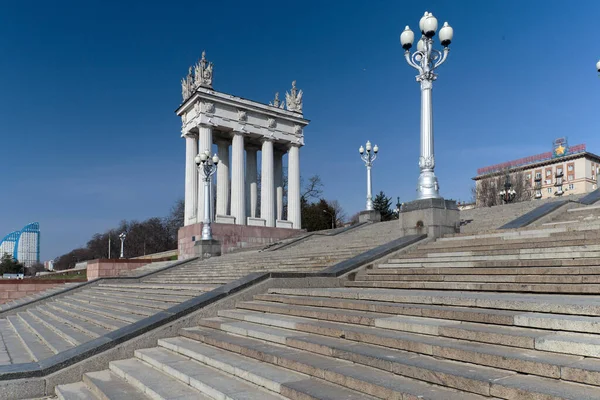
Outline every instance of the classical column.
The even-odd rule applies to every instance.
[[[206,125],[198,125],[199,133],[198,153],[203,152],[207,150],[212,154],[212,126]],[[198,191],[197,198],[198,204],[197,211],[198,215],[197,218],[197,222],[202,222],[205,218],[203,209],[205,211],[204,202],[204,188],[205,186],[203,181],[202,174],[198,174]]]
[[[236,224],[241,225],[246,225],[246,201],[244,175],[244,138],[242,133],[234,132],[232,143],[231,178],[231,215],[235,217]]]
[[[198,152],[198,140],[197,136],[188,132],[185,136],[186,146],[185,175],[185,208],[184,225],[189,225],[197,222],[197,207],[198,185],[198,171],[194,159]]]
[[[217,171],[217,198],[216,215],[229,215],[228,211],[229,199],[229,140],[221,138],[216,140],[218,149],[219,165]]]
[[[283,157],[283,152],[276,150],[274,153],[274,180],[276,196],[276,220],[283,220]]]
[[[257,148],[253,146],[247,146],[246,151],[246,174],[247,204],[247,214],[249,217],[256,218],[257,216],[258,193],[257,170]]]
[[[266,220],[266,226],[271,227],[275,227],[275,206],[274,167],[273,163],[274,159],[273,154],[273,141],[269,139],[263,139],[261,152],[262,156],[261,175],[261,219]]]
[[[299,149],[299,145],[293,144],[289,147],[288,158],[288,215],[287,219],[292,222],[294,229],[301,229],[301,212],[300,189],[300,170]]]

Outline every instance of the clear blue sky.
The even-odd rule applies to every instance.
[[[180,103],[180,80],[204,48],[215,67],[214,89],[263,102],[288,89],[293,78],[304,91],[305,117],[313,121],[305,131],[306,145],[301,151],[302,177],[319,174],[325,184],[325,198],[339,200],[349,215],[365,207],[365,171],[356,149],[368,139],[382,148],[374,169],[374,190],[405,201],[414,199],[418,167],[420,94],[415,72],[405,63],[398,36],[408,23],[415,31],[425,9],[455,27],[455,36],[448,62],[440,68],[433,92],[437,173],[443,197],[468,201],[476,168],[550,150],[552,138],[567,135],[571,144],[587,143],[589,151],[600,153],[600,80],[594,66],[600,55],[598,28],[600,2],[530,1],[277,1],[208,1],[170,2],[148,1],[61,1],[4,2],[0,16],[0,165],[3,173],[0,200],[0,237],[35,220],[42,224],[42,259],[48,259],[85,244],[92,234],[113,227],[122,219],[141,219],[166,215],[176,199],[184,195],[184,142],[180,137],[180,122],[173,112]]]

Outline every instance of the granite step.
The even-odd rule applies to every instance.
[[[35,361],[39,361],[54,355],[56,352],[43,341],[39,337],[36,333],[34,333],[17,315],[7,316],[7,319],[16,333],[18,335],[27,351]]]
[[[66,312],[45,305],[43,306],[38,306],[37,310],[49,317],[54,318],[75,328],[91,337],[101,336],[111,331],[97,324],[86,321],[78,316],[74,316]]]
[[[339,299],[326,299],[315,297],[294,296],[266,294],[255,296],[256,301],[248,302],[240,302],[237,307],[258,311],[318,318],[324,315],[326,319],[340,318],[353,321],[347,323],[355,323],[372,324],[378,315],[390,314],[477,323],[512,326],[559,331],[567,331],[583,333],[600,333],[600,317],[547,312],[530,312],[526,310],[504,310],[476,307],[410,303],[399,303],[365,300]]]
[[[58,302],[53,302],[44,304],[52,310],[52,312],[66,314],[73,317],[82,319],[82,320],[94,323],[101,327],[110,331],[118,329],[129,323],[124,321],[110,317],[103,316],[80,308],[74,308],[67,304]]]
[[[444,267],[393,268],[381,268],[379,267],[360,271],[356,274],[356,278],[375,280],[380,275],[387,277],[406,276],[412,277],[416,275],[479,275],[489,277],[493,275],[535,275],[539,276],[556,275],[596,275],[600,274],[600,266],[560,266],[538,267],[490,267],[486,268],[476,267],[466,268],[452,267],[448,268]]]
[[[158,347],[149,349],[136,350],[135,356],[157,369],[167,374],[171,377],[191,386],[211,398],[246,399],[280,400],[281,397],[250,383],[239,380],[231,375],[208,366],[181,354],[165,348]]]
[[[451,271],[447,273],[442,272],[438,274],[417,274],[413,275],[403,274],[392,275],[374,274],[357,275],[354,281],[369,282],[409,281],[462,282],[499,283],[542,283],[565,284],[600,283],[600,272],[596,275],[585,275],[571,274],[567,275],[553,274],[540,275],[530,274],[502,274],[488,275],[478,274],[474,275],[462,274],[453,274]]]
[[[103,399],[98,397],[82,382],[78,382],[76,383],[61,385],[56,387],[56,393],[59,400],[88,400]]]
[[[264,340],[284,345],[290,345],[290,341],[308,334],[313,334],[341,338],[366,344],[373,344],[459,362],[467,362],[473,364],[558,379],[561,375],[561,368],[582,360],[583,357],[494,345],[467,342],[453,339],[367,327],[320,321],[307,320],[297,324],[293,330],[266,325],[239,321],[220,317],[202,319],[199,326],[219,330],[233,334]],[[278,323],[276,316],[268,319],[272,325]],[[289,323],[283,320],[282,324]]]
[[[106,295],[95,292],[89,291],[85,291],[78,295],[78,298],[85,299],[91,302],[102,304],[104,304],[105,300],[108,299],[113,303],[122,303],[130,305],[139,306],[150,309],[155,309],[155,313],[156,312],[163,310],[170,306],[164,302],[151,300],[140,299],[136,299],[128,297],[122,297],[119,295],[106,296]]]
[[[103,291],[107,291],[110,293],[124,293],[144,295],[151,295],[156,297],[159,299],[162,297],[169,298],[175,296],[185,297],[188,299],[192,297],[197,296],[198,291],[189,291],[173,289],[150,289],[134,288],[114,286],[109,286],[99,285],[95,287],[89,289],[92,291],[96,290]]]
[[[44,342],[54,353],[58,353],[74,347],[74,343],[71,342],[66,338],[48,327],[42,322],[28,312],[22,312],[17,314],[18,316],[28,328]]]
[[[27,348],[19,336],[17,332],[12,326],[8,320],[4,319],[0,321],[0,365],[19,363],[25,363],[37,361]]]
[[[212,398],[201,393],[187,384],[178,380],[138,359],[125,359],[127,360],[113,361],[109,363],[110,371],[136,388],[150,398],[155,399],[199,400],[208,400]]]
[[[86,306],[91,305],[96,305],[101,304],[103,309],[113,311],[113,310],[135,314],[142,317],[152,316],[160,310],[153,309],[146,307],[138,306],[134,306],[129,304],[121,303],[115,300],[107,300],[105,299],[100,302],[92,298],[89,298],[82,294],[77,294],[72,296],[69,296],[69,300],[83,304]]]
[[[59,320],[44,313],[37,309],[28,309],[27,312],[35,317],[38,321],[42,322],[45,326],[53,331],[69,342],[74,346],[76,346],[86,342],[94,338],[98,337],[98,335],[94,334],[89,335]]]
[[[65,298],[61,298],[57,299],[56,303],[64,304],[72,309],[81,310],[89,314],[97,314],[103,317],[107,317],[116,320],[122,321],[126,323],[134,323],[146,317],[141,315],[125,312],[112,309],[108,309],[102,306],[82,302],[76,301],[65,300]]]
[[[91,288],[90,292],[96,293],[102,296],[108,297],[117,296],[124,298],[147,300],[178,304],[178,303],[186,301],[194,296],[189,296],[170,294],[155,294],[154,291],[147,293],[141,293],[138,291],[133,290],[129,291],[125,291],[111,290],[107,288],[102,288],[98,287],[96,288]]]
[[[260,361],[284,367],[295,372],[305,373],[315,378],[319,378],[331,383],[383,399],[398,399],[407,398],[457,400],[485,399],[486,397],[476,394],[429,384],[425,382],[390,373],[379,369],[313,353],[307,351],[278,346],[259,339],[231,335],[215,329],[196,327],[181,330],[183,336],[223,350],[227,350]]]
[[[148,398],[145,394],[134,386],[119,377],[115,374],[108,370],[88,373],[83,374],[83,381],[91,392],[100,399],[105,400],[147,400]]]
[[[365,300],[373,300],[382,302],[431,304],[453,306],[488,308],[533,312],[539,312],[595,316],[600,315],[600,296],[578,295],[564,295],[516,293],[461,292],[425,290],[341,288],[270,288],[267,293],[275,294],[331,298]]]
[[[345,283],[345,287],[380,288],[403,289],[434,290],[471,291],[512,292],[554,293],[583,294],[600,294],[600,284],[587,283],[579,284],[558,284],[546,283],[542,284],[528,283],[491,283],[469,282],[448,282],[414,281],[407,282],[397,281],[355,281]]]

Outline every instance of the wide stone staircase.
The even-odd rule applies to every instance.
[[[482,207],[465,210],[460,211],[461,229],[461,233],[475,233],[494,230],[527,213],[542,205],[559,201],[577,201],[586,195],[584,194],[578,194],[538,200],[525,201],[516,203],[499,205],[490,207]]]
[[[585,223],[572,226],[542,227],[491,232],[477,235],[453,235],[420,245],[411,252],[351,275],[342,288],[272,288],[250,300],[236,302],[235,308],[219,310],[218,316],[200,320],[199,326],[181,329],[177,337],[158,339],[158,347],[137,350],[133,358],[110,362],[109,369],[85,374],[81,382],[58,386],[55,393],[62,399],[350,399],[407,399],[455,400],[486,399],[579,400],[600,399],[600,224]]]
[[[593,204],[593,205],[569,209],[557,216],[552,221],[545,224],[546,226],[550,225],[554,225],[573,224],[575,225],[583,223],[587,223],[600,222],[600,204]]]
[[[369,224],[335,236],[315,236],[275,251],[261,252],[255,251],[234,253],[202,261],[192,261],[161,271],[166,264],[143,267],[145,272],[156,272],[136,282],[114,280],[84,287],[76,291],[52,298],[39,304],[35,303],[0,320],[0,365],[37,362],[154,315],[250,273],[260,271],[317,271],[397,238],[399,234],[396,223]]]

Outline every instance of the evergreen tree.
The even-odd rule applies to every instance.
[[[380,191],[377,195],[373,201],[373,209],[380,212],[382,221],[388,221],[393,219],[394,215],[392,209],[391,210],[392,201],[391,197],[385,196],[384,192]]]
[[[2,257],[0,261],[0,275],[5,274],[16,274],[24,272],[24,266],[16,260],[9,254],[5,253]]]

